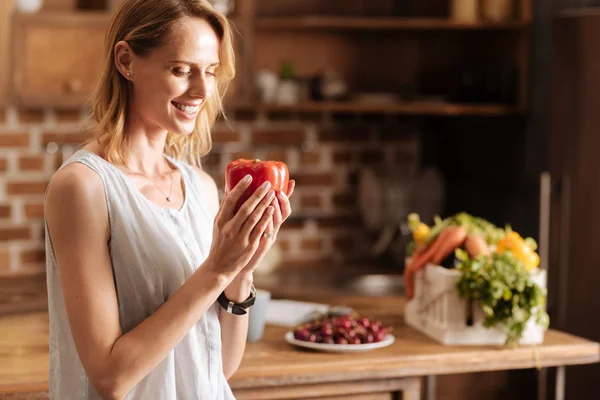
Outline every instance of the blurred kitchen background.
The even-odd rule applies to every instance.
[[[588,317],[600,314],[600,303],[593,294],[600,287],[599,258],[593,242],[599,236],[598,148],[600,68],[600,12],[594,8],[600,1],[549,0],[213,0],[214,5],[229,15],[237,30],[238,76],[227,97],[227,120],[220,120],[213,131],[214,149],[202,162],[222,189],[225,165],[238,157],[285,160],[298,186],[292,200],[295,214],[286,223],[275,248],[260,272],[266,275],[284,270],[293,278],[318,265],[337,272],[350,267],[362,273],[394,276],[379,286],[361,288],[358,280],[344,290],[402,291],[401,276],[408,232],[403,223],[408,212],[418,211],[425,220],[464,211],[502,225],[509,223],[524,236],[533,236],[545,246],[549,278],[549,311],[553,327],[599,341],[600,326]],[[4,282],[30,282],[30,292],[16,294],[4,283],[2,311],[13,312],[21,307],[44,306],[44,261],[43,196],[49,177],[85,138],[80,134],[88,113],[86,99],[96,82],[106,26],[119,0],[0,0],[0,274]],[[476,374],[440,385],[461,398],[534,398],[537,389],[534,371]],[[600,371],[598,366],[568,368],[567,399],[581,399]]]

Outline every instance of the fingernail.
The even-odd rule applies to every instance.
[[[267,209],[267,213],[270,215],[271,214],[273,214],[274,210],[275,209],[271,206],[270,205]]]
[[[271,183],[268,181],[264,182],[261,186],[261,188],[266,190],[267,189],[270,187]]]
[[[250,175],[246,175],[243,179],[244,183],[250,183],[252,179],[252,176]]]
[[[281,198],[283,199],[287,199],[287,198],[286,194],[282,191],[279,192]]]
[[[274,191],[270,191],[269,195],[268,196],[269,199],[273,199],[275,195],[275,192]]]

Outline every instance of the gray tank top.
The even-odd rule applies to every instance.
[[[103,181],[111,230],[109,249],[118,300],[120,325],[125,334],[148,317],[173,295],[204,261],[210,249],[212,238],[213,219],[205,208],[205,195],[202,180],[189,164],[168,158],[181,172],[185,190],[184,205],[178,210],[164,209],[147,199],[133,184],[122,171],[99,156],[86,150],[78,150],[60,168],[77,161],[95,171]],[[221,335],[218,317],[220,307],[216,301],[175,348],[127,395],[126,399],[197,400],[230,400],[235,398],[223,374],[221,351]],[[92,400],[101,399],[85,373],[75,347],[67,316],[56,262],[46,226],[46,261],[50,327],[50,357],[49,380],[50,398],[58,400]]]

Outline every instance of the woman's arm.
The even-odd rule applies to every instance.
[[[72,164],[55,174],[50,185],[45,205],[45,213],[55,255],[57,260],[66,309],[77,350],[83,366],[91,381],[101,396],[106,399],[121,399],[155,367],[178,344],[232,280],[239,268],[237,264],[245,264],[255,250],[248,248],[243,258],[235,251],[223,266],[213,261],[223,262],[225,251],[220,249],[231,247],[225,239],[213,246],[218,257],[210,257],[179,290],[153,314],[128,333],[123,334],[120,327],[117,299],[107,244],[109,239],[110,228],[102,181],[97,174],[82,164]],[[237,243],[249,242],[231,234],[225,235]],[[236,225],[226,226],[229,232],[239,230]],[[238,199],[231,196],[231,210]],[[238,197],[246,188],[241,186],[238,191]]]
[[[221,327],[222,352],[223,360],[223,373],[228,381],[238,369],[244,355],[247,338],[249,319],[249,314],[239,315],[231,314],[221,308],[219,311],[219,319]],[[253,274],[247,274],[243,276],[239,274],[228,286],[225,290],[225,294],[228,299],[237,302],[241,302],[247,299],[250,294],[253,281]]]
[[[273,233],[273,238],[268,240],[262,240],[257,251],[245,267],[225,289],[225,294],[228,299],[237,302],[241,302],[247,299],[250,294],[251,286],[253,282],[253,272],[270,248],[282,223],[288,218],[291,212],[291,207],[288,199],[294,191],[295,182],[291,181],[285,197],[278,193],[279,200],[272,198],[271,205],[274,210],[273,215],[269,217],[269,224],[266,231]],[[245,349],[247,338],[249,318],[248,314],[236,315],[228,313],[220,308],[219,318],[221,329],[223,368],[224,375],[227,379],[231,378],[237,370],[242,360]],[[204,182],[204,186],[207,190],[207,196],[209,210],[213,216],[218,212],[219,206],[218,191],[214,180],[202,170],[195,168]]]

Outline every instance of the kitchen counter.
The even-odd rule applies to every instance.
[[[537,347],[518,347],[512,348],[497,346],[469,347],[443,346],[404,324],[402,313],[404,300],[399,296],[368,297],[344,296],[335,298],[335,302],[350,305],[360,314],[376,317],[394,328],[395,343],[388,347],[363,353],[345,354],[323,353],[297,348],[284,341],[286,328],[267,326],[262,342],[248,344],[241,366],[230,382],[238,400],[333,398],[337,395],[346,395],[355,400],[367,399],[390,400],[395,392],[404,391],[407,399],[421,399],[421,377],[430,375],[453,374],[468,372],[534,368],[538,365],[545,367],[597,363],[600,358],[600,347],[597,343],[553,330],[547,332],[544,344]],[[0,316],[0,397],[14,399],[46,399],[48,358],[48,316],[45,311]]]

